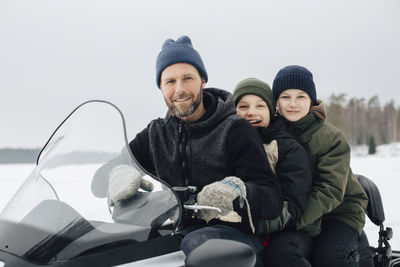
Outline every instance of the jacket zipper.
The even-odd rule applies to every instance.
[[[184,186],[188,186],[189,185],[188,174],[188,170],[187,157],[185,151],[186,151],[187,139],[187,134],[184,127],[184,123],[182,120],[179,124],[179,141],[180,139],[178,151],[179,153],[181,164],[182,177],[182,181]]]

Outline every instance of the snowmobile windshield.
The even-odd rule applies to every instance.
[[[43,148],[37,160],[37,165],[4,209],[0,215],[0,250],[16,255],[32,262],[43,264],[66,261],[72,258],[93,253],[106,246],[144,242],[151,239],[170,234],[176,230],[181,216],[181,205],[175,193],[168,185],[145,172],[137,162],[130,150],[127,142],[124,117],[118,108],[106,101],[90,101],[82,104],[73,111],[60,125]],[[154,189],[150,192],[139,189],[133,197],[109,207],[107,194],[110,173],[116,166],[127,165],[135,169],[144,179],[153,184]]]

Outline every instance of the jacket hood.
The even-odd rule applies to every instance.
[[[206,111],[202,118],[195,122],[184,122],[185,128],[201,129],[199,128],[211,127],[221,122],[221,121],[234,114],[236,114],[236,108],[232,94],[229,92],[221,89],[215,88],[203,88],[203,100]],[[168,111],[165,120],[166,124],[170,119],[181,121],[180,119],[174,116]]]
[[[321,100],[317,100],[317,105],[313,105],[310,109],[310,112],[314,113],[316,116],[322,120],[326,120],[327,118],[326,106],[325,105]]]

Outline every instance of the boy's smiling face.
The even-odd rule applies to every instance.
[[[243,96],[239,101],[236,107],[237,114],[247,120],[251,125],[255,127],[257,126],[268,127],[270,120],[270,114],[269,109],[267,103],[263,99],[256,95],[249,94]]]

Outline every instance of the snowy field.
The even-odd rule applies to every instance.
[[[352,169],[354,173],[361,174],[373,180],[378,187],[380,191],[385,211],[385,219],[384,226],[393,228],[394,236],[390,243],[393,250],[400,250],[400,217],[399,206],[397,206],[398,196],[400,192],[400,143],[378,146],[376,155],[366,155],[368,147],[358,147],[353,149],[351,164]],[[378,227],[368,220],[364,229],[368,236],[371,245],[376,245],[378,238]]]
[[[400,143],[384,146],[379,146],[377,149],[378,151],[376,155],[366,155],[367,147],[358,147],[353,149],[351,165],[354,173],[361,174],[373,180],[377,185],[381,193],[385,210],[386,220],[384,224],[387,227],[392,227],[394,231],[394,238],[390,242],[394,250],[400,250],[400,214],[397,204],[397,195],[399,194],[400,178]],[[34,164],[16,164],[14,165],[0,165],[0,210],[2,210],[21,184],[34,168]],[[367,219],[365,230],[369,238],[370,244],[375,246],[377,245],[378,227],[374,225]]]

